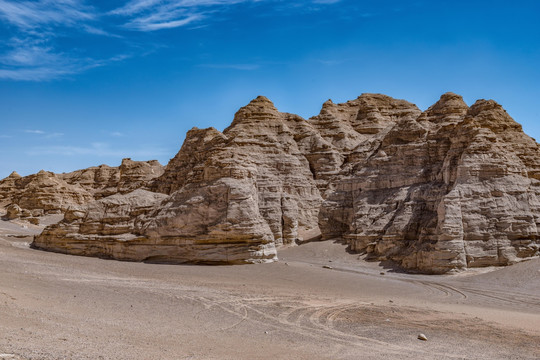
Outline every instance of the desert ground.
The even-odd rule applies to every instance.
[[[0,359],[540,359],[540,260],[533,260],[505,268],[488,268],[455,275],[435,276],[405,274],[387,264],[367,262],[360,255],[347,253],[344,245],[332,242],[316,242],[280,250],[280,262],[259,265],[219,266],[168,265],[125,262],[73,256],[34,250],[29,247],[33,235],[40,232],[43,227],[0,220]],[[427,335],[427,342],[417,338],[420,333]]]

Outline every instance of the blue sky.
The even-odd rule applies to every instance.
[[[540,138],[540,113],[538,102],[540,91],[540,1],[461,1],[243,0],[114,0],[110,1],[52,0],[24,1],[0,0],[0,178],[15,170],[24,176],[44,169],[57,172],[69,171],[104,163],[116,167],[124,156],[139,160],[157,159],[164,164],[179,150],[187,130],[194,126],[224,128],[230,123],[236,110],[258,95],[268,96],[281,111],[293,112],[307,118],[318,113],[323,102],[331,97],[336,103],[352,99],[366,92],[382,93],[409,100],[424,110],[448,90],[461,94],[470,106],[478,98],[491,98],[501,103],[532,137]]]

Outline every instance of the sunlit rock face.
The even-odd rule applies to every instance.
[[[405,268],[430,273],[440,273],[471,267],[506,265],[538,255],[539,191],[539,168],[540,161],[538,144],[522,132],[521,127],[494,101],[478,100],[470,109],[457,94],[444,94],[437,103],[421,114],[404,117],[387,129],[372,148],[359,147],[348,171],[344,171],[332,181],[333,190],[328,193],[322,205],[320,214],[323,234],[329,238],[345,238],[353,251],[366,252],[375,260],[393,260]]]
[[[366,94],[342,104],[324,103],[319,115],[307,120],[296,115],[279,112],[268,99],[259,96],[237,112],[231,125],[222,132],[213,128],[189,130],[181,149],[163,170],[157,163],[125,161],[118,170],[100,167],[57,176],[68,195],[72,186],[80,187],[79,198],[72,196],[63,221],[47,228],[33,242],[34,247],[66,253],[141,261],[229,264],[274,261],[280,247],[320,239],[334,239],[347,242],[351,251],[367,253],[372,260],[390,260],[408,270],[430,273],[442,273],[473,267],[510,264],[539,254],[538,230],[540,179],[540,160],[538,144],[522,132],[521,127],[494,101],[479,100],[469,108],[457,94],[447,93],[435,104],[423,112],[409,102],[378,94]],[[14,174],[0,182],[0,193],[9,193],[19,179]]]

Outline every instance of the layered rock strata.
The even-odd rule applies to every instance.
[[[377,94],[366,94],[342,104],[324,103],[320,114],[306,121],[297,115],[279,112],[267,98],[259,97],[238,111],[231,125],[222,132],[212,128],[190,130],[179,152],[156,178],[136,178],[122,183],[104,169],[91,171],[101,174],[99,184],[75,180],[76,176],[62,178],[69,184],[77,183],[96,200],[84,205],[72,205],[61,223],[46,228],[33,242],[35,247],[74,254],[142,261],[221,263],[263,262],[276,259],[276,250],[281,246],[317,239],[335,239],[347,242],[352,251],[368,254],[371,259],[393,261],[406,269],[430,273],[441,273],[473,267],[510,264],[539,254],[538,226],[540,213],[540,152],[538,146],[497,103],[481,99],[469,108],[458,95],[448,93],[423,113],[412,103]],[[138,180],[145,189],[129,192]],[[118,194],[106,197],[115,186]]]
[[[6,206],[10,204],[16,205],[22,210],[18,212],[21,217],[38,216],[49,213],[61,213],[74,206],[86,204],[91,201],[118,193],[124,194],[139,188],[146,188],[153,179],[163,174],[163,166],[156,161],[133,161],[129,159],[124,159],[119,167],[111,167],[104,165],[89,168],[68,173],[58,174],[42,170],[36,174],[23,177],[14,172],[0,182],[0,203]]]

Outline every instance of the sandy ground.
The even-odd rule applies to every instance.
[[[488,269],[452,276],[432,276],[404,274],[377,263],[366,262],[357,255],[347,253],[343,245],[327,242],[312,243],[280,251],[280,262],[269,264],[219,267],[164,265],[123,262],[50,253],[28,248],[32,234],[41,231],[40,227],[0,221],[0,359],[507,359],[540,359],[540,259],[501,269]],[[429,341],[421,341],[416,338],[422,332]]]

